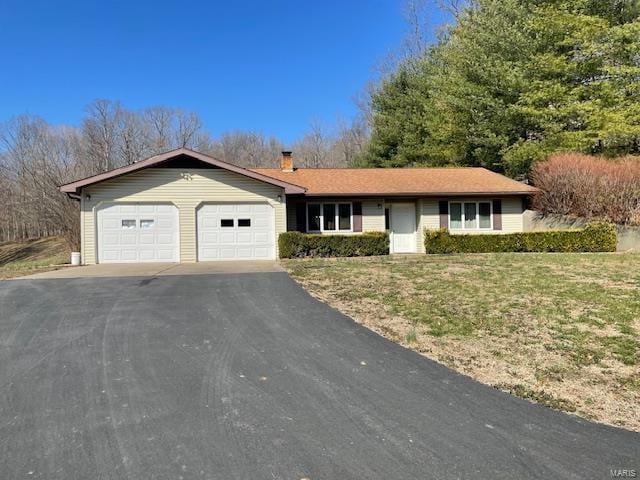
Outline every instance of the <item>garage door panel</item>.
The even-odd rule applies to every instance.
[[[172,234],[158,234],[157,237],[157,243],[161,245],[171,245],[173,242],[173,238]]]
[[[114,234],[110,234],[112,235],[103,235],[103,243],[105,247],[109,246],[118,245],[118,235]]]
[[[255,259],[275,259],[275,230],[274,211],[273,207],[266,203],[251,203],[205,204],[198,210],[197,217],[198,241],[198,257],[200,261],[214,260]],[[222,226],[221,220],[231,220],[232,226]]]
[[[215,217],[207,217],[203,218],[201,225],[201,227],[206,228],[216,228],[219,222],[218,218],[214,216]]]
[[[140,246],[141,245],[153,245],[155,242],[155,235],[151,233],[152,234],[146,233],[141,233],[139,239]]]
[[[217,248],[203,248],[202,251],[202,255],[204,258],[216,260],[218,257],[219,252]]]
[[[115,210],[116,212],[121,214],[136,213],[137,209],[138,208],[134,205],[118,205],[116,209]]]
[[[157,210],[156,206],[152,205],[144,205],[144,204],[139,206],[138,213],[142,214],[149,213],[153,213],[160,212],[160,210]]]
[[[219,248],[219,257],[222,258],[236,258],[236,251],[235,246],[224,246]]]
[[[118,259],[118,252],[110,250],[105,250],[102,255],[103,260],[110,261],[114,261]]]
[[[115,204],[103,207],[97,212],[98,220],[98,259],[99,263],[134,262],[151,262],[168,261],[175,262],[179,261],[179,234],[178,211],[174,205],[168,204],[131,204]]]
[[[266,232],[256,232],[254,235],[254,242],[257,243],[268,243],[269,239],[269,234]]]
[[[140,261],[152,261],[156,256],[155,251],[152,249],[140,249],[140,255],[139,257]]]
[[[159,217],[157,219],[157,228],[160,229],[171,229],[173,226],[173,222],[171,218]]]
[[[173,213],[173,209],[176,208],[172,205],[164,204],[158,204],[160,205],[155,205],[155,211],[160,214],[167,214],[171,215]]]
[[[128,246],[137,244],[137,237],[136,235],[128,234],[122,234],[121,236],[120,234],[119,244]]]
[[[123,249],[121,250],[120,251],[120,260],[127,261],[136,261],[138,258],[138,249]]]
[[[269,223],[268,219],[259,216],[252,218],[252,225],[253,225],[255,229],[266,229],[269,227]]]
[[[231,244],[235,243],[236,239],[236,235],[235,232],[223,232],[219,234],[220,242],[220,243],[227,244]]]
[[[213,232],[203,232],[202,237],[203,242],[206,244],[214,244],[218,243],[218,234]]]
[[[159,249],[161,250],[157,250],[157,258],[160,262],[161,261],[171,262],[174,254],[172,250],[165,250]]]
[[[118,229],[120,228],[120,224],[118,220],[114,218],[105,218],[103,221],[103,228],[108,229]]]

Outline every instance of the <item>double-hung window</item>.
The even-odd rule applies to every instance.
[[[449,202],[449,228],[452,230],[473,230],[492,229],[492,207],[491,202]]]
[[[352,231],[352,203],[327,202],[320,203],[307,203],[307,231],[312,232],[348,232]]]

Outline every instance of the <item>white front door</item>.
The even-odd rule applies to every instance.
[[[395,203],[391,205],[390,215],[391,213],[391,253],[417,253],[416,242],[416,219],[415,204],[411,203]]]
[[[217,203],[203,205],[198,209],[197,216],[198,244],[198,261],[233,260],[275,260],[275,215],[274,208],[266,203]]]
[[[97,213],[98,253],[98,263],[179,262],[179,231],[178,210],[176,206],[169,204],[118,203],[101,207]]]

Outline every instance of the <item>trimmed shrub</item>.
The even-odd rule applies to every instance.
[[[445,230],[425,230],[425,245],[426,253],[438,254],[451,253],[525,252],[616,252],[617,240],[616,228],[612,223],[599,221],[588,224],[584,229],[544,231],[503,234],[452,234]]]
[[[346,235],[306,234],[298,232],[286,232],[280,234],[278,241],[280,258],[321,257],[349,257],[362,256],[385,255],[389,254],[389,238],[386,232],[369,232],[360,234]]]

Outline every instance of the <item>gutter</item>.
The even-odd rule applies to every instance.
[[[475,192],[407,192],[393,193],[389,192],[383,193],[377,192],[337,193],[328,192],[316,193],[306,193],[301,196],[308,197],[423,197],[442,197],[485,196],[527,196],[536,194],[539,191],[537,189],[533,191],[529,191]]]

